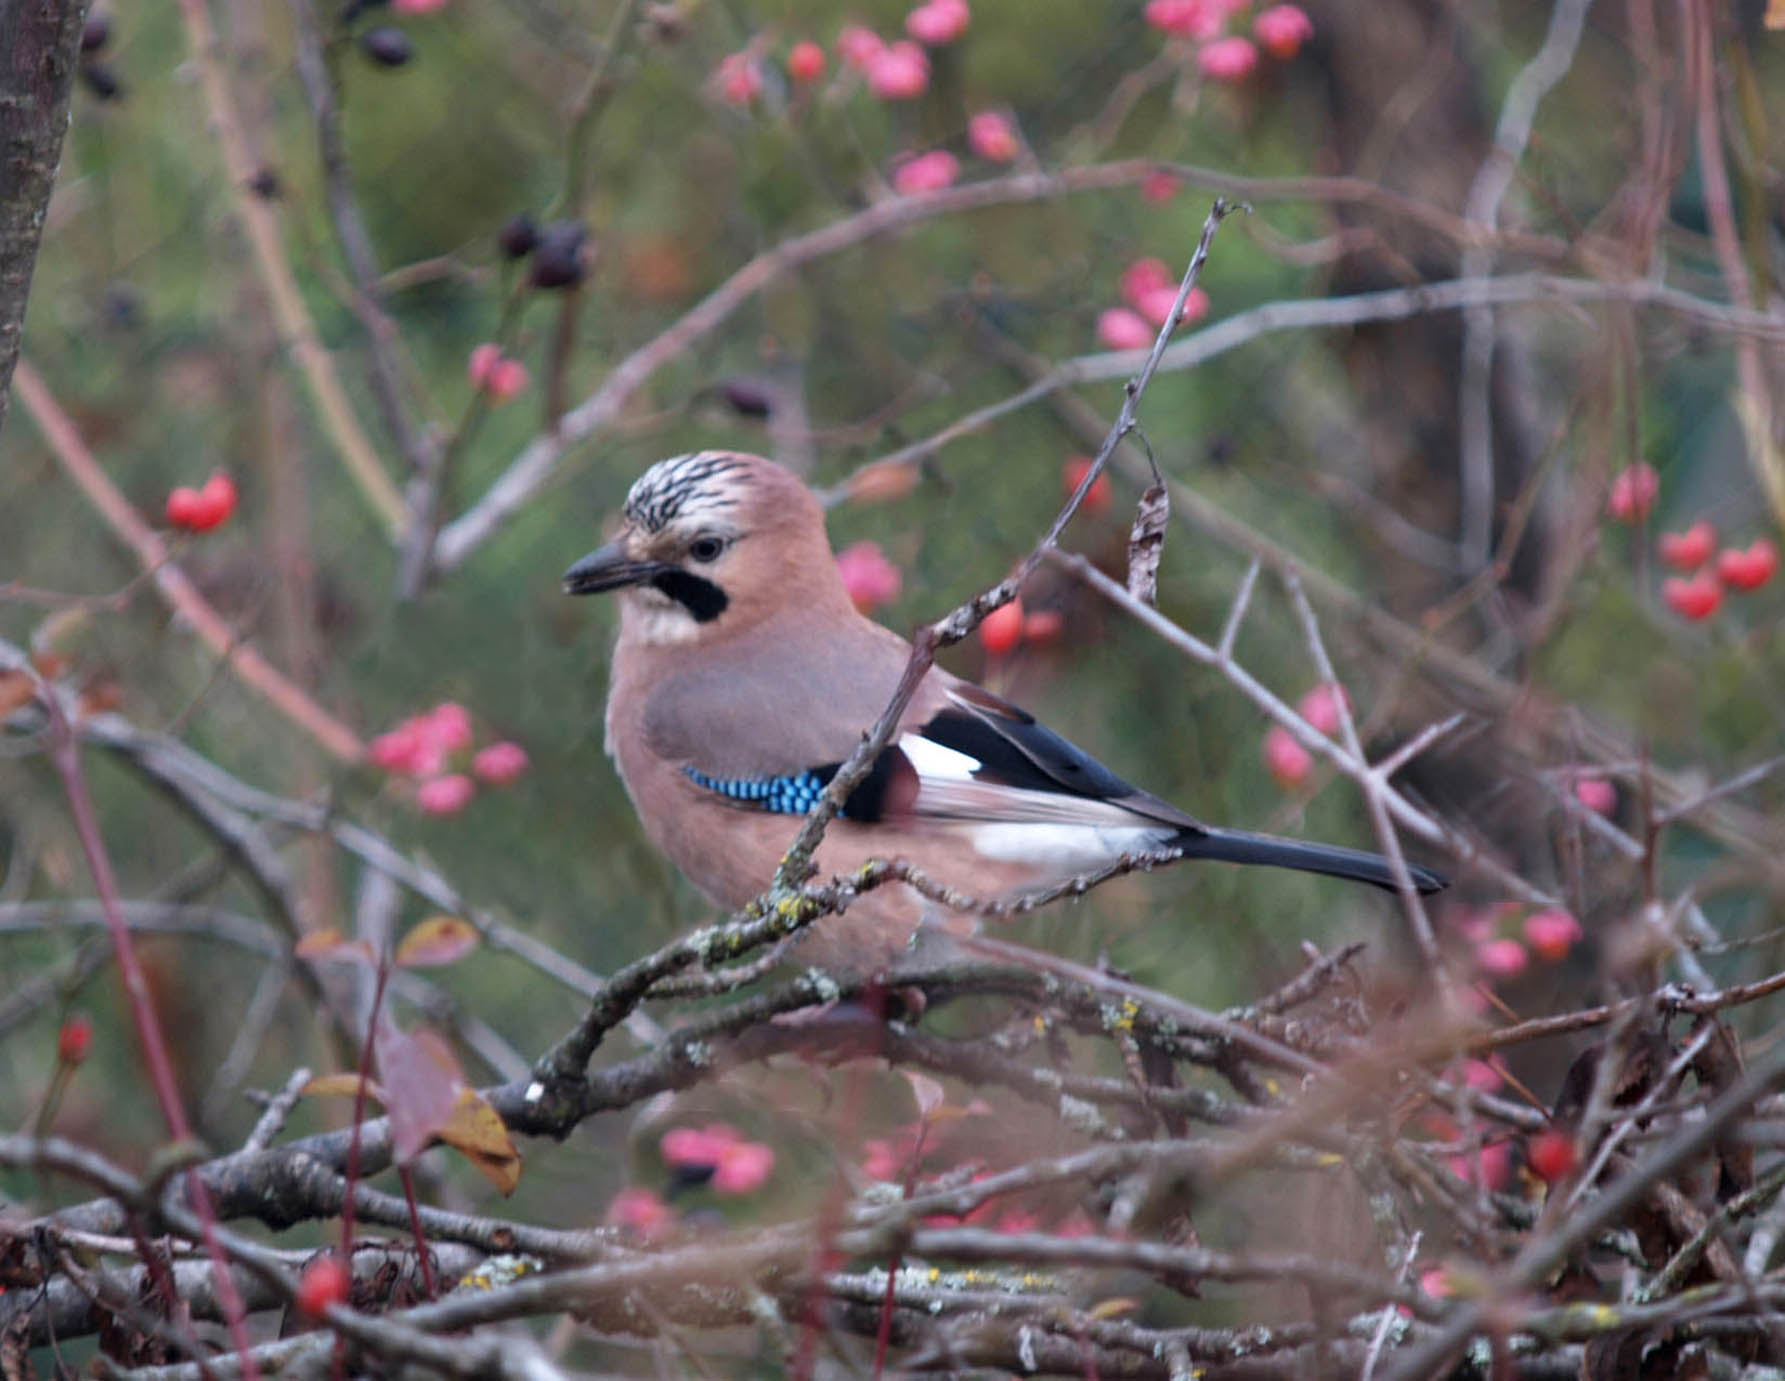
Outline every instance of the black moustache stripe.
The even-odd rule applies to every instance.
[[[729,600],[722,589],[710,581],[682,570],[668,570],[654,576],[650,583],[658,590],[683,606],[697,623],[707,623],[717,618],[728,606]]]

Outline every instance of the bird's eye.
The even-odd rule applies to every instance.
[[[693,560],[703,563],[709,563],[717,559],[723,552],[726,543],[719,537],[708,535],[697,538],[690,546],[689,553]]]

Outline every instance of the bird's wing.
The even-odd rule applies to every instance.
[[[910,645],[879,625],[864,620],[814,643],[796,623],[733,649],[719,649],[688,672],[660,684],[646,713],[646,732],[653,751],[678,764],[690,780],[742,807],[787,813],[805,812],[884,709],[906,664]],[[844,807],[847,817],[863,821],[912,816],[1004,823],[1200,828],[1192,818],[1124,781],[1018,707],[966,681],[933,670],[913,698],[896,741],[883,753]]]
[[[915,770],[918,783],[912,808],[916,814],[997,821],[1114,826],[1163,825],[1190,832],[1202,829],[1192,817],[1130,784],[1020,708],[975,685],[950,677],[942,679],[945,703],[926,720],[907,729],[898,745]]]

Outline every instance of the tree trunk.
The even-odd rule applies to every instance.
[[[4,425],[12,377],[19,354],[29,290],[47,208],[68,124],[69,101],[88,0],[0,0],[0,426]]]

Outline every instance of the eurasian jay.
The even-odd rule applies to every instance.
[[[619,590],[621,614],[606,713],[606,742],[649,838],[714,903],[735,910],[762,893],[823,787],[887,706],[910,653],[905,639],[856,612],[836,567],[819,501],[798,478],[769,460],[739,452],[705,451],[659,461],[631,487],[616,538],[570,567],[562,583],[571,595]],[[938,882],[979,897],[1007,896],[1107,864],[1125,852],[1174,848],[1187,857],[1284,867],[1393,888],[1389,862],[1371,853],[1208,826],[1128,783],[1012,704],[939,668],[930,670],[905,711],[898,735],[830,825],[816,859],[822,877],[847,872],[873,858],[904,859]],[[970,922],[943,914],[905,886],[888,886],[860,897],[843,916],[822,918],[799,957],[859,971],[892,963],[926,920],[957,932]],[[1442,889],[1446,879],[1416,866],[1410,874],[1421,893]]]

